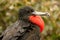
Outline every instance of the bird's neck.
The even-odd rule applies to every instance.
[[[20,23],[22,27],[26,27],[30,26],[30,22],[27,20],[19,19]]]

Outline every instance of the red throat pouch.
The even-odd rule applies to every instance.
[[[29,19],[31,22],[35,24],[40,28],[40,32],[42,32],[44,28],[44,22],[42,18],[40,17],[42,16],[33,16],[33,15],[29,17]]]

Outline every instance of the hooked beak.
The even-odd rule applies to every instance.
[[[40,16],[49,16],[51,15],[47,12],[38,12],[36,11],[32,13],[32,14]]]

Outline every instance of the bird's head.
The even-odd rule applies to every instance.
[[[43,16],[49,16],[49,14],[45,12],[38,12],[36,11],[32,8],[28,6],[24,7],[19,10],[19,19],[29,21],[34,24],[38,26],[39,26],[40,30],[40,32],[42,32],[44,28],[44,22],[42,18],[40,17]]]

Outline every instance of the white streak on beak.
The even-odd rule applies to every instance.
[[[38,12],[36,11],[32,13],[32,14],[40,16],[49,16],[51,15],[47,12]]]

